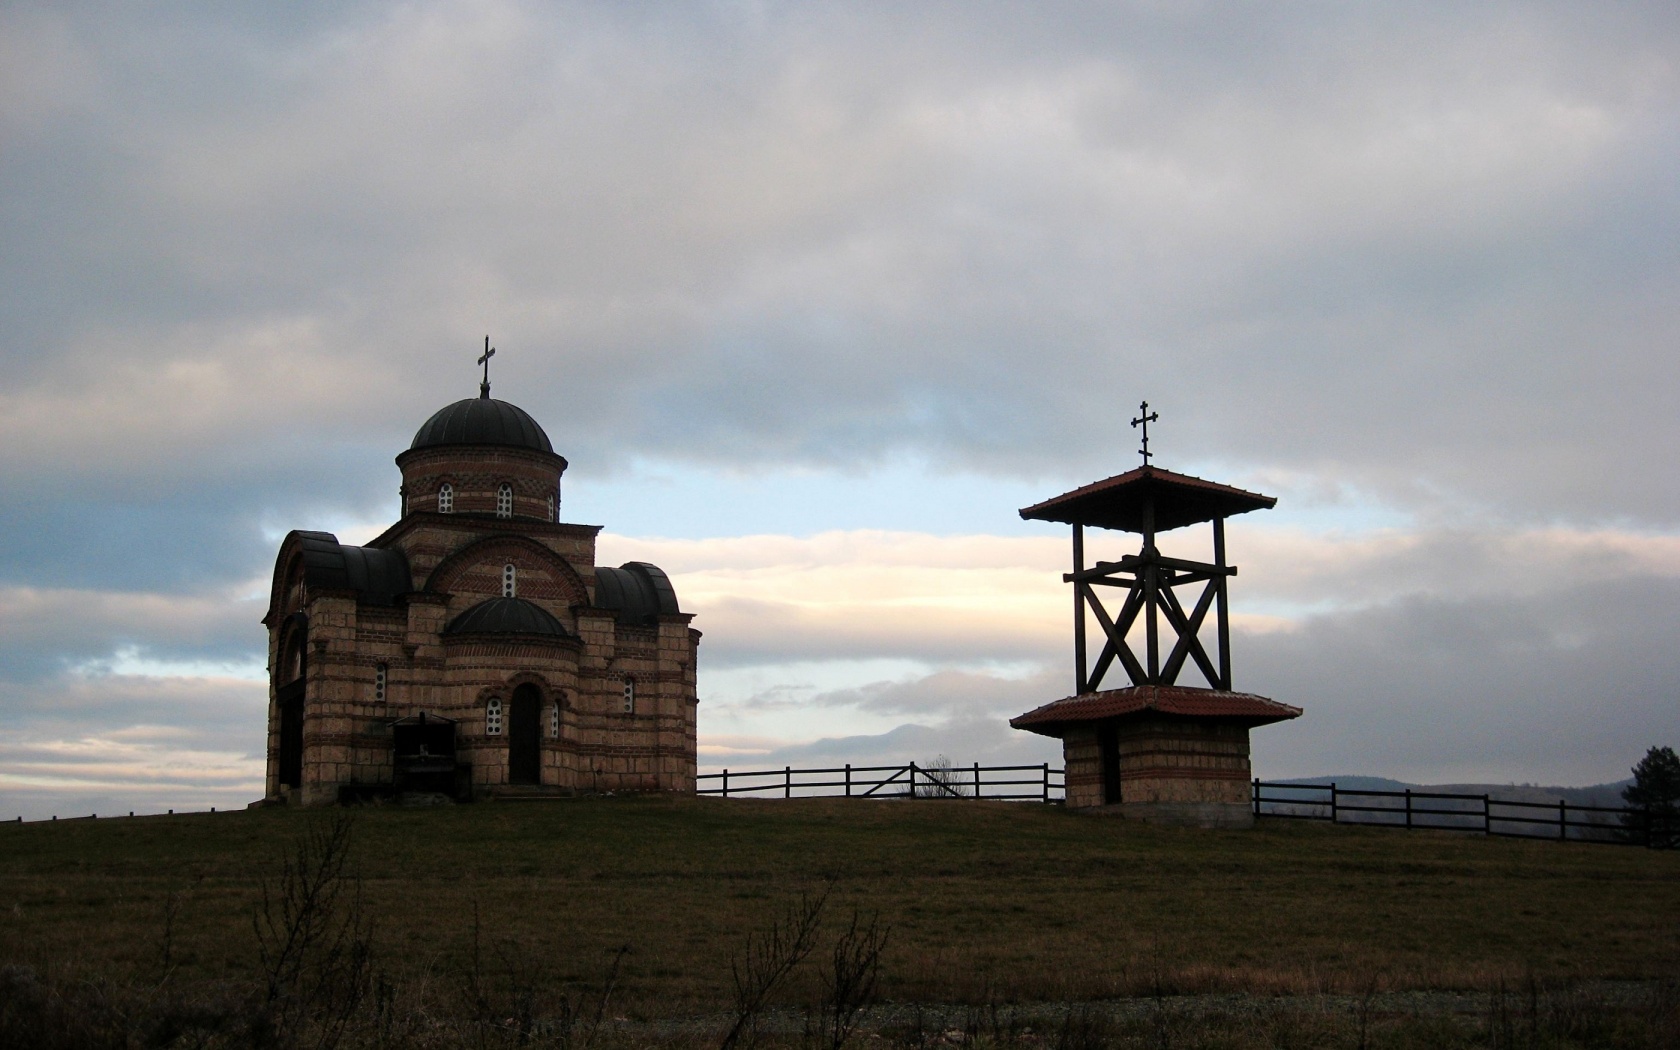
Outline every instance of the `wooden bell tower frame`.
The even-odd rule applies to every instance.
[[[1073,585],[1075,694],[1012,719],[1011,726],[1063,739],[1069,806],[1114,808],[1130,815],[1176,823],[1232,825],[1250,821],[1248,729],[1300,716],[1301,710],[1257,695],[1232,691],[1228,582],[1238,571],[1226,557],[1224,522],[1230,516],[1275,507],[1275,498],[1151,466],[1147,426],[1158,418],[1144,403],[1134,425],[1144,427],[1143,466],[1020,510],[1022,519],[1068,523],[1072,530],[1072,571],[1062,578]],[[1212,525],[1211,561],[1164,557],[1156,547],[1159,533],[1204,523]],[[1139,553],[1086,565],[1085,532],[1087,526],[1139,534]],[[1090,658],[1086,628],[1094,617],[1103,641],[1094,662]],[[1193,663],[1206,686],[1179,685],[1179,677]],[[1129,681],[1123,687],[1103,689],[1117,665]],[[1130,637],[1141,622],[1142,652],[1135,650]],[[1212,614],[1211,652],[1203,637]],[[1119,593],[1105,602],[1103,589]]]
[[[1134,686],[1176,684],[1187,663],[1193,662],[1211,689],[1231,689],[1228,579],[1238,572],[1226,559],[1224,521],[1230,515],[1275,506],[1274,498],[1146,466],[1022,510],[1022,518],[1065,522],[1072,526],[1073,571],[1062,578],[1074,586],[1074,641],[1077,693],[1097,690],[1116,663]],[[1155,544],[1159,532],[1210,521],[1212,529],[1212,561],[1202,562],[1163,556]],[[1085,526],[1135,531],[1143,537],[1140,552],[1113,562],[1085,563]],[[1088,661],[1088,614],[1099,623],[1103,643],[1094,666]],[[1111,613],[1098,588],[1124,591],[1118,611]],[[1127,638],[1141,618],[1144,628],[1143,654],[1136,653]],[[1215,641],[1211,655],[1200,637],[1211,611]],[[1202,585],[1189,608],[1180,598],[1178,588]]]

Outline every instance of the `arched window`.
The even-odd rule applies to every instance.
[[[496,513],[499,518],[510,518],[513,513],[513,491],[511,485],[503,482],[499,487],[497,495]]]
[[[550,738],[558,738],[560,734],[560,707],[558,701],[549,708],[549,719],[548,734]]]
[[[286,685],[305,677],[307,668],[306,644],[307,638],[307,628],[300,623],[289,629],[283,637],[279,669],[275,684]]]
[[[517,573],[516,566],[510,563],[504,565],[502,576],[502,596],[506,598],[512,598],[517,596]]]
[[[623,712],[627,714],[633,714],[635,709],[635,683],[633,678],[626,676],[623,680]]]
[[[492,698],[487,702],[485,716],[485,730],[487,735],[499,736],[502,732],[502,702],[498,699]]]
[[[374,683],[374,699],[379,702],[386,700],[388,679],[388,665],[382,662],[376,665]]]
[[[454,493],[452,484],[445,482],[438,491],[438,512],[446,514],[454,512]]]

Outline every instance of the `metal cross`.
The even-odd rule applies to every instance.
[[[489,337],[485,336],[485,353],[476,361],[484,367],[483,377],[480,394],[481,398],[489,399],[490,383],[488,377],[488,369],[489,359],[497,352],[489,344]]]
[[[1140,417],[1131,421],[1131,426],[1135,428],[1141,425],[1142,429],[1142,447],[1139,451],[1143,457],[1144,465],[1148,467],[1151,456],[1149,449],[1148,423],[1158,421],[1158,413],[1148,412],[1149,406],[1147,401],[1142,401],[1140,405]]]

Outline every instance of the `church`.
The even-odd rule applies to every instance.
[[[520,407],[490,397],[487,342],[479,396],[452,403],[430,417],[395,461],[402,475],[400,519],[365,546],[346,545],[327,532],[293,531],[279,546],[267,616],[270,679],[266,800],[308,805],[381,797],[445,795],[459,800],[612,791],[693,792],[696,774],[696,660],[699,637],[665,573],[652,564],[595,565],[598,527],[562,521],[561,478],[568,465],[538,423]]]

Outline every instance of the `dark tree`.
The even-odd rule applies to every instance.
[[[1622,796],[1626,805],[1635,811],[1624,818],[1630,832],[1659,848],[1673,848],[1680,839],[1680,758],[1672,747],[1651,747],[1643,759],[1632,769],[1634,783],[1623,789]]]

